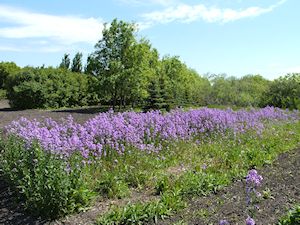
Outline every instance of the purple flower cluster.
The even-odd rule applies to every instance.
[[[226,220],[220,220],[219,225],[229,225],[229,222]]]
[[[253,187],[253,186],[256,187],[260,186],[261,182],[263,179],[263,177],[257,173],[258,172],[254,169],[253,169],[249,171],[247,177],[246,175],[246,180],[247,184]]]
[[[251,169],[253,170],[249,170],[247,175],[246,178],[246,188],[247,202],[247,206],[249,214],[253,216],[254,215],[256,210],[260,208],[256,205],[257,201],[256,201],[261,195],[257,190],[258,187],[260,186],[263,179],[264,178],[260,175],[258,173],[255,169]],[[249,225],[255,225],[255,222],[253,218],[251,218],[248,214],[248,218],[246,220],[246,224]]]
[[[255,225],[255,223],[254,219],[248,216],[248,218],[246,220],[246,225]]]
[[[222,135],[245,133],[250,130],[254,130],[259,133],[264,129],[264,121],[269,120],[288,120],[296,118],[297,113],[292,114],[276,108],[268,107],[263,109],[246,111],[247,110],[234,111],[230,109],[224,110],[203,108],[189,111],[175,110],[167,114],[163,114],[159,111],[153,111],[145,113],[126,112],[124,113],[115,113],[111,111],[99,114],[85,123],[81,124],[76,123],[71,116],[59,123],[51,119],[46,119],[41,122],[37,120],[31,121],[25,118],[13,122],[4,129],[9,134],[14,134],[24,139],[29,146],[36,139],[44,149],[54,153],[68,156],[78,150],[86,159],[90,156],[100,157],[107,154],[108,151],[115,151],[121,155],[127,147],[133,147],[148,152],[156,152],[160,151],[165,143],[173,143],[179,140],[193,140],[198,141],[215,134]]]

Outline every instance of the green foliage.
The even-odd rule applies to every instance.
[[[296,205],[298,206],[295,206],[293,210],[289,211],[289,213],[287,215],[280,219],[280,222],[279,220],[278,225],[299,225],[300,223],[300,205]]]
[[[100,87],[101,93],[103,98],[108,100],[112,102],[114,108],[118,100],[121,101],[126,99],[122,99],[124,90],[126,90],[126,85],[128,85],[128,80],[131,75],[132,69],[130,58],[131,50],[134,45],[136,41],[134,35],[135,28],[134,24],[130,24],[122,21],[118,21],[114,19],[109,27],[105,26],[102,39],[95,45],[96,50],[89,58],[88,66],[87,66],[89,73],[94,74],[99,77],[100,82],[101,86]]]
[[[211,87],[209,81],[205,78],[200,77],[198,73],[195,70],[187,68],[187,67],[184,63],[180,61],[179,57],[171,57],[167,56],[162,59],[161,64],[161,77],[164,82],[164,86],[163,90],[165,94],[164,102],[169,103],[174,106],[198,105],[205,105]]]
[[[119,175],[109,172],[103,172],[101,176],[98,180],[97,189],[97,191],[101,193],[101,195],[105,196],[109,198],[123,198],[129,195],[130,193],[130,191],[127,183],[120,177],[117,176]]]
[[[209,102],[210,104],[227,105],[233,105],[241,107],[245,107],[249,106],[256,107],[260,105],[261,98],[264,96],[264,92],[268,89],[270,82],[259,75],[248,75],[238,79],[238,78],[232,76],[227,78],[225,74],[219,75],[212,75],[211,77],[212,89],[210,95]]]
[[[13,74],[21,70],[20,69],[14,62],[0,62],[0,89],[4,89],[6,85],[6,81],[9,75]]]
[[[0,100],[4,99],[8,98],[6,97],[7,93],[5,89],[0,89]]]
[[[69,54],[64,54],[63,59],[62,57],[62,62],[60,63],[59,68],[68,70],[70,67],[70,61]]]
[[[63,215],[81,210],[89,204],[94,194],[89,188],[84,175],[85,166],[82,164],[81,157],[75,155],[67,161],[56,155],[43,150],[35,143],[28,149],[25,147],[23,142],[14,137],[8,137],[8,139],[0,139],[0,169],[4,177],[11,186],[15,188],[15,192],[24,205],[25,209],[35,215],[47,218],[57,218]]]
[[[285,76],[275,80],[272,82],[269,88],[264,94],[264,96],[261,101],[261,106],[270,105],[282,108],[296,109],[300,109],[300,73],[295,73],[293,74],[288,74]]]
[[[102,225],[116,224],[120,225],[133,224],[143,224],[146,222],[153,222],[157,223],[158,219],[163,219],[170,216],[175,212],[185,206],[185,204],[182,200],[180,196],[175,192],[170,191],[161,196],[161,200],[157,200],[146,203],[142,203],[130,204],[124,207],[114,209],[109,213],[100,218],[97,222],[97,224]]]
[[[146,104],[144,108],[146,111],[149,110],[155,110],[162,109],[164,108],[164,104],[165,102],[161,92],[165,90],[163,90],[161,89],[157,81],[155,80],[151,80],[148,89],[148,93],[149,95],[147,99],[146,100]]]
[[[82,53],[78,52],[77,52],[74,57],[72,61],[71,70],[72,72],[81,73],[83,68],[82,63]]]
[[[221,187],[222,187],[228,184],[229,182],[226,175],[223,174],[223,175],[211,173],[208,174],[199,172],[195,172],[191,171],[193,172],[188,172],[184,174],[178,179],[177,184],[181,189],[181,194],[186,196],[193,195],[205,195],[212,191],[216,191]]]
[[[64,69],[44,68],[34,68],[28,67],[21,70],[20,72],[8,77],[7,82],[7,95],[12,107],[23,109],[30,108],[54,108],[63,107],[82,106],[92,104],[97,100],[97,96],[93,89],[98,82],[93,80],[96,78],[85,75],[70,72]]]
[[[202,105],[206,104],[207,95],[210,85],[208,80],[200,77],[196,71],[188,68],[178,57],[165,57],[160,61],[158,51],[152,48],[151,44],[145,39],[138,40],[135,34],[136,28],[135,24],[127,23],[123,21],[118,21],[115,19],[110,25],[103,30],[103,38],[95,45],[95,52],[89,55],[85,72],[98,77],[100,82],[98,91],[103,101],[101,102],[111,104],[114,109],[116,105],[122,106],[129,105],[133,107],[136,105],[142,105],[146,110],[155,109],[164,109],[169,110],[177,106],[181,106],[193,104]]]
[[[166,175],[162,177],[156,182],[155,189],[156,194],[159,194],[160,195],[166,192],[174,187],[174,177],[172,180],[172,177],[168,176],[167,177]]]

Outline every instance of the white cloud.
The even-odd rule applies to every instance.
[[[176,2],[178,1],[176,0],[119,0],[119,2],[124,3],[130,5],[140,6],[145,5],[156,5],[169,6],[175,3]]]
[[[21,52],[20,48],[18,48],[14,46],[5,46],[1,45],[0,48],[0,53],[2,51],[17,52]]]
[[[46,53],[65,52],[71,52],[75,50],[80,51],[74,45],[72,49],[71,46],[67,46],[55,44],[50,44],[46,46],[44,45],[39,45],[39,43],[34,44],[32,43],[28,43],[30,44],[22,45],[0,45],[0,52],[22,52],[41,53]]]
[[[199,20],[212,23],[215,22],[221,23],[225,23],[249,17],[256,17],[263,14],[273,11],[277,7],[287,1],[286,0],[282,0],[274,4],[265,8],[255,6],[242,9],[219,8],[215,7],[208,7],[203,4],[194,5],[180,4],[175,7],[169,7],[161,11],[156,11],[148,13],[142,15],[146,22],[142,22],[147,24],[162,23],[169,23],[174,21],[178,21],[188,23]]]
[[[78,43],[82,43],[95,44],[101,37],[101,32],[103,28],[103,23],[101,20],[94,18],[86,18],[75,16],[61,16],[46,14],[32,12],[25,10],[0,4],[0,18],[3,22],[7,22],[10,24],[5,27],[0,27],[0,37],[5,38],[13,39],[36,38],[43,42],[50,39],[52,44],[55,42],[60,45],[70,45]]]

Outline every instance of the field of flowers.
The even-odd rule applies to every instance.
[[[226,110],[210,109],[206,108],[199,110],[194,110],[186,111],[176,110],[166,114],[156,111],[145,113],[128,112],[115,114],[111,111],[106,113],[102,113],[91,119],[82,125],[74,122],[71,116],[62,123],[58,123],[49,118],[41,122],[35,120],[30,121],[25,118],[13,122],[4,128],[7,134],[15,134],[26,141],[27,146],[31,144],[36,139],[43,149],[55,154],[60,154],[68,157],[78,150],[84,158],[107,156],[108,152],[114,151],[119,154],[123,154],[128,148],[135,148],[147,152],[159,152],[164,148],[162,147],[180,140],[194,141],[198,143],[212,136],[217,136],[221,138],[229,135],[233,137],[251,131],[255,131],[258,135],[263,131],[266,121],[292,121],[298,119],[298,113],[288,113],[282,110],[270,107],[264,109],[245,111],[247,110],[234,111],[230,109]]]
[[[186,196],[203,195],[216,191],[232,182],[232,180],[244,177],[249,169],[271,163],[279,154],[299,146],[299,112],[267,107],[262,109],[253,109],[234,111],[230,109],[225,110],[204,108],[185,111],[179,109],[166,113],[155,111],[144,113],[127,112],[121,113],[108,112],[99,114],[82,124],[76,123],[71,116],[60,122],[47,117],[43,120],[30,120],[22,118],[7,125],[2,132],[0,142],[0,171],[13,189],[26,209],[39,216],[54,218],[74,212],[80,211],[97,199],[111,199],[128,197],[135,191],[142,192],[149,189],[156,200],[115,209],[107,213],[102,212],[97,224],[128,224],[145,222],[172,214],[186,205],[185,200]]]

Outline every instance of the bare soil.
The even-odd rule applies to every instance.
[[[17,110],[10,108],[7,100],[1,100],[0,103],[0,129],[2,128],[11,122],[11,121],[16,120],[22,117],[25,117],[29,119],[36,119],[51,118],[57,121],[58,121],[69,116],[70,115],[72,115],[75,121],[79,123],[83,123],[89,119],[93,117],[102,110],[104,109],[99,107],[94,107],[74,109],[51,110],[40,110],[36,109],[28,110]]]

